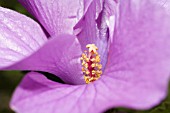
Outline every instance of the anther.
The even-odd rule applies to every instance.
[[[96,44],[88,44],[87,46],[86,44],[86,49],[87,47],[88,51],[84,51],[84,53],[82,53],[82,57],[80,58],[82,62],[82,71],[84,74],[84,79],[87,84],[91,82],[95,81],[99,79],[101,74],[102,74],[101,67],[102,69],[102,65],[100,63],[100,56],[97,51],[99,49],[94,45]]]

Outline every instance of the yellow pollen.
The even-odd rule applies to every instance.
[[[93,68],[97,65],[94,63],[90,65],[92,66],[90,67],[94,67]]]
[[[89,44],[85,46],[87,47],[85,48],[88,48],[90,53],[91,52],[94,51],[92,52],[97,53],[98,48],[94,45],[96,44]]]
[[[86,44],[86,49],[87,47],[88,51],[84,51],[84,53],[82,53],[82,55],[80,59],[81,59],[82,63],[82,71],[84,75],[84,79],[87,84],[97,80],[101,77],[100,76],[102,73],[101,68],[102,70],[102,65],[100,63],[100,56],[97,51],[99,49],[94,45],[96,44],[88,44],[87,46]]]
[[[87,71],[84,73],[88,74],[91,72]]]
[[[96,74],[96,71],[92,70],[92,73],[93,75]]]

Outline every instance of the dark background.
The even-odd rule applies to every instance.
[[[14,113],[10,110],[9,106],[9,102],[13,92],[17,85],[18,85],[24,74],[22,72],[16,71],[0,71],[0,113]],[[108,110],[107,113],[118,113],[116,112],[123,113],[162,113],[170,113],[170,91],[169,89],[169,93],[167,98],[158,106],[150,110],[144,111],[130,110],[132,109],[119,108]],[[16,1],[18,0],[0,0],[0,6],[4,7],[9,8],[16,11],[24,14],[31,17],[27,11]],[[125,92],[126,94],[126,91]]]

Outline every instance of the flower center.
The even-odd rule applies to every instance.
[[[82,64],[82,73],[83,71],[85,81],[87,84],[96,80],[100,78],[101,73],[102,75],[101,67],[102,69],[102,65],[100,63],[100,56],[97,51],[99,49],[94,45],[96,44],[89,44],[85,46],[87,47],[85,48],[88,48],[88,51],[84,51],[84,53],[83,53],[81,58]]]

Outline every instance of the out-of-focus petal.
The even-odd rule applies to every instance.
[[[6,68],[8,70],[28,70],[48,72],[53,74],[59,77],[67,83],[74,84],[81,84],[85,83],[83,77],[83,75],[81,69],[81,63],[80,58],[82,53],[80,45],[76,37],[71,35],[62,35],[58,36],[55,36],[52,38],[37,51],[33,54],[21,61],[11,66]]]
[[[64,33],[74,34],[73,33],[73,28],[74,26],[84,14],[89,6],[91,4],[92,0],[76,0],[72,1],[68,0],[37,0],[19,0],[19,1],[30,13],[34,15],[37,20],[41,23],[51,36],[52,35],[56,34],[58,35]]]
[[[19,61],[28,56],[41,47],[47,40],[46,36],[45,35],[41,28],[36,22],[29,18],[23,15],[11,10],[4,8],[0,7],[0,68],[4,68],[5,67],[13,64]]]
[[[114,34],[113,41],[111,45],[109,54],[108,63],[105,71],[103,77],[104,82],[110,87],[112,92],[119,95],[118,98],[122,98],[118,101],[118,105],[125,107],[131,107],[137,109],[147,109],[152,107],[160,103],[165,97],[167,92],[167,88],[170,76],[170,49],[169,51],[170,43],[170,25],[169,21],[170,19],[170,15],[167,11],[167,7],[163,6],[170,6],[170,0],[165,1],[164,5],[162,5],[156,0],[120,0],[119,17],[119,22]]]

